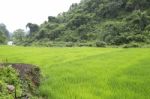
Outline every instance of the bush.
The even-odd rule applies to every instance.
[[[75,44],[71,42],[67,42],[69,43],[66,43],[66,47],[73,47],[74,45]]]
[[[106,47],[107,44],[105,42],[101,41],[97,41],[96,43],[96,47]]]
[[[92,47],[93,45],[93,43],[78,43],[77,46],[82,47]]]
[[[13,99],[14,95],[14,91],[12,92],[9,91],[7,87],[8,85],[12,85],[15,86],[17,93],[17,95],[21,95],[21,81],[19,77],[19,73],[13,68],[10,66],[8,66],[4,67],[0,66],[0,80],[1,78],[0,83],[0,97],[3,99]]]
[[[140,44],[133,42],[128,44],[127,44],[122,47],[124,48],[136,48],[141,47]]]
[[[0,98],[5,99],[14,99],[14,95],[16,93],[18,98],[15,98],[16,99],[21,99],[26,96],[30,97],[32,99],[37,99],[36,95],[37,96],[40,96],[38,88],[40,84],[40,77],[41,77],[40,73],[40,69],[37,67],[32,65],[24,64],[10,64],[10,66],[8,66],[9,64],[8,65],[4,64],[0,64]],[[13,86],[16,88],[12,90],[10,90],[8,88],[8,86]],[[21,98],[18,97],[23,97]]]

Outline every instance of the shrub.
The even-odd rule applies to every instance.
[[[13,97],[16,92],[17,96],[14,96],[19,98],[15,98],[16,99],[20,99],[19,97],[21,97],[24,99],[23,97],[28,96],[32,98],[30,99],[37,99],[36,95],[37,96],[41,95],[39,93],[39,92],[38,88],[40,84],[40,77],[41,77],[40,73],[40,69],[37,67],[32,65],[24,64],[12,64],[9,66],[4,64],[0,64],[0,96],[2,99],[15,99]],[[16,87],[15,88],[13,91],[9,90],[8,89],[8,85]],[[35,96],[36,98],[34,98]]]
[[[19,74],[15,69],[10,66],[6,66],[4,67],[0,66],[0,80],[1,78],[0,83],[0,97],[3,99],[12,99],[14,95],[14,92],[12,92],[10,93],[7,89],[7,85],[11,85],[15,86],[15,87],[17,91],[17,95],[21,95],[21,82],[19,78]]]
[[[122,47],[124,48],[136,48],[141,47],[140,44],[133,42],[128,44],[127,44]]]
[[[96,47],[106,47],[107,44],[105,42],[101,41],[97,41],[96,43]]]
[[[82,47],[91,47],[95,44],[89,43],[78,43],[77,46]]]
[[[69,43],[66,43],[66,47],[73,47],[74,45],[75,44],[71,42],[67,42]]]

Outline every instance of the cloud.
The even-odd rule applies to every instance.
[[[40,24],[46,20],[48,16],[55,16],[61,12],[67,11],[72,3],[78,3],[81,1],[79,0],[0,0],[0,23],[3,23],[7,25],[7,27],[11,32],[15,30],[15,29],[22,28],[24,29],[26,24],[29,22],[36,23],[36,24]]]

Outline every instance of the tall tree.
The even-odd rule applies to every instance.
[[[39,26],[37,24],[29,23],[26,25],[27,29],[28,27],[30,31],[29,35],[32,36],[34,36],[36,32],[40,31],[39,30]]]
[[[5,37],[8,38],[9,38],[9,31],[7,29],[5,24],[1,23],[0,26],[0,30],[3,34],[4,32]]]
[[[4,44],[6,42],[6,38],[3,32],[0,31],[0,44]]]
[[[20,29],[18,29],[14,31],[13,34],[13,39],[14,43],[19,43],[23,42],[24,38],[25,38],[25,34],[24,30]]]

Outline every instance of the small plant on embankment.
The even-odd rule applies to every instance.
[[[3,99],[20,99],[24,98],[29,99],[27,98],[32,99],[37,99],[39,96],[40,98],[38,88],[40,84],[40,72],[39,68],[29,65],[21,64],[12,64],[8,66],[2,65],[0,65],[0,97]]]

